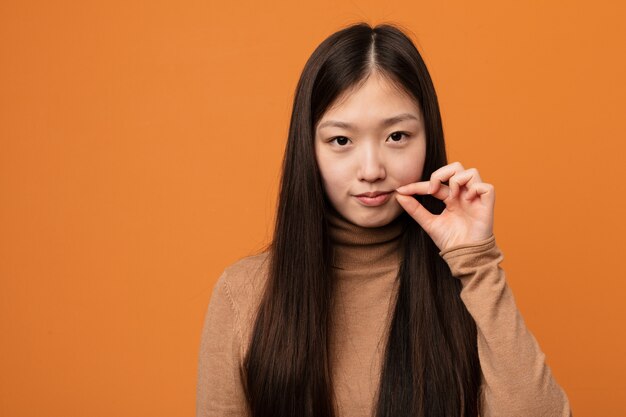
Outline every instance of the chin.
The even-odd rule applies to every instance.
[[[368,214],[367,212],[361,216],[357,218],[351,219],[352,222],[362,227],[372,228],[385,226],[394,220],[394,219],[400,214],[390,210],[387,210],[383,213],[372,213]]]
[[[375,222],[369,222],[361,224],[362,227],[371,228],[375,228],[384,226],[388,224],[390,222],[388,221],[379,221]]]

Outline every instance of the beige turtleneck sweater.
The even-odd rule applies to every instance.
[[[527,328],[507,284],[504,271],[499,265],[503,258],[493,236],[482,241],[451,247],[439,253],[449,265],[453,275],[462,281],[461,298],[478,326],[478,350],[483,376],[483,417],[572,417],[570,405],[566,394],[556,381],[535,338]],[[386,226],[375,228],[366,228],[355,225],[335,213],[330,213],[329,221],[335,256],[333,262],[337,278],[334,328],[330,329],[331,357],[334,389],[338,403],[338,417],[370,417],[379,380],[390,315],[390,304],[397,289],[396,277],[400,259],[399,249],[402,226],[397,219]],[[198,417],[247,416],[243,386],[239,376],[254,321],[254,315],[267,274],[268,252],[244,258],[227,267],[216,283],[205,319],[200,347],[196,406]]]

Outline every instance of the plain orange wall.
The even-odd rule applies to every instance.
[[[496,186],[495,234],[505,255],[503,266],[527,325],[536,336],[557,379],[569,395],[576,417],[626,415],[626,367],[624,245],[624,124],[626,15],[623,2],[523,1],[333,1],[265,3],[207,1],[180,2],[126,1],[4,1],[0,13],[0,416],[190,416],[194,414],[197,353],[203,318],[214,283],[225,266],[261,247],[269,238],[294,89],[303,65],[314,48],[334,30],[357,21],[398,23],[409,29],[431,71],[440,100],[450,160],[478,168],[483,180]]]

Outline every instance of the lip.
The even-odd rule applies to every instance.
[[[382,191],[376,191],[374,192],[367,192],[356,195],[358,197],[362,196],[371,197],[375,197],[382,194],[390,193],[393,191],[386,191],[388,192]]]
[[[370,193],[365,193],[355,196],[360,202],[367,206],[379,206],[387,202],[391,196],[393,192],[372,192]]]

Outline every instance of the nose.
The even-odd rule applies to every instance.
[[[386,174],[384,166],[379,150],[372,146],[365,146],[359,160],[358,180],[363,181],[374,182],[385,178]]]

